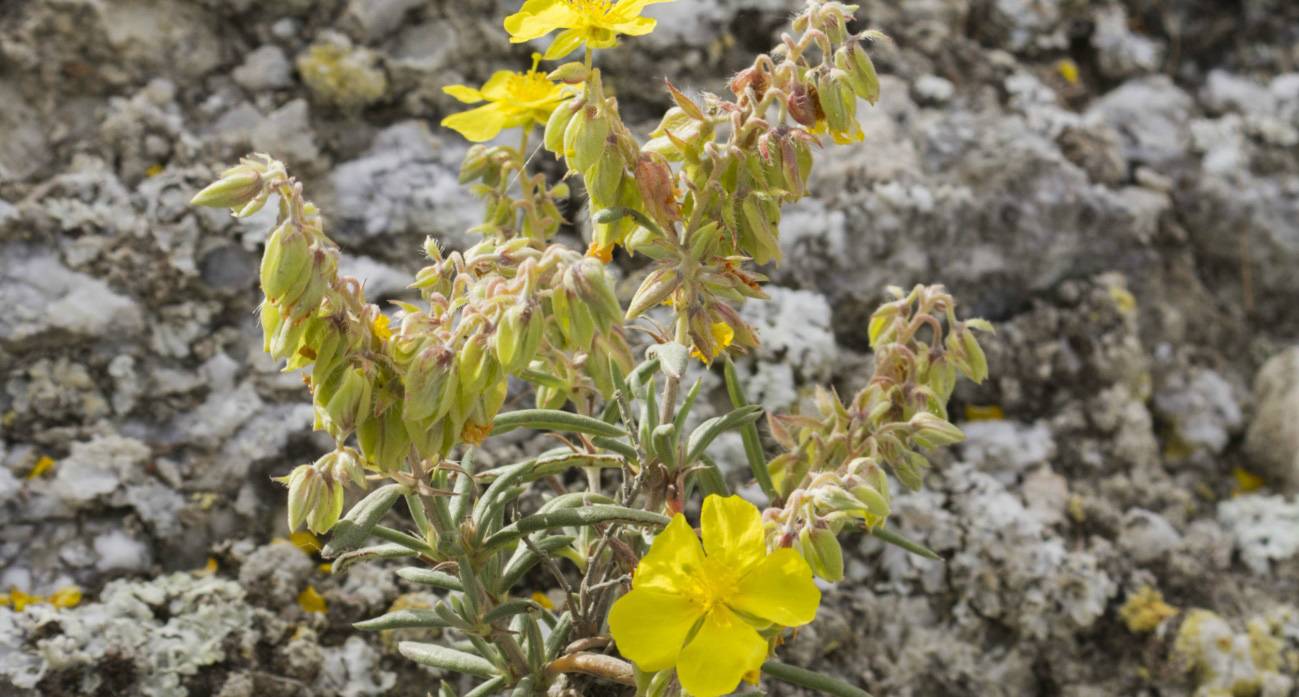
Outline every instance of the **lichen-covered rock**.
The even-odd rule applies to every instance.
[[[1254,379],[1254,414],[1246,436],[1245,449],[1254,467],[1281,486],[1294,490],[1299,489],[1299,422],[1295,418],[1299,411],[1299,348],[1290,348],[1268,359]]]

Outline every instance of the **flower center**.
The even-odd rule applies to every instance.
[[[700,568],[692,574],[694,583],[688,592],[692,601],[706,613],[721,605],[725,604],[728,599],[734,596],[738,580],[733,570],[713,559],[706,558]]]
[[[566,0],[571,9],[575,12],[588,18],[601,17],[607,14],[611,8],[613,4],[612,0]]]
[[[544,74],[534,70],[526,73],[510,75],[507,85],[507,90],[513,99],[522,102],[530,102],[539,100],[548,96],[555,87]]]

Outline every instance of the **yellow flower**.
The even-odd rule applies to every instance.
[[[472,142],[484,142],[492,139],[504,129],[528,125],[534,123],[544,125],[556,106],[571,95],[562,84],[553,82],[544,73],[536,71],[541,55],[533,53],[533,67],[527,72],[497,71],[479,90],[462,84],[443,87],[444,92],[466,104],[475,104],[486,101],[485,105],[446,117],[441,124],[458,132]]]
[[[724,322],[713,322],[710,327],[711,334],[717,347],[716,353],[712,356],[707,356],[697,347],[691,347],[691,355],[699,360],[703,362],[708,363],[725,349],[730,346],[734,338],[734,329],[728,324]]]
[[[640,16],[645,6],[669,0],[533,0],[527,0],[518,12],[506,18],[504,25],[511,37],[511,43],[521,43],[542,37],[558,29],[563,29],[545,53],[545,60],[553,60],[564,57],[583,44],[591,48],[609,48],[617,45],[617,35],[641,36],[649,33],[656,27],[656,20]]]
[[[757,631],[775,625],[796,627],[813,621],[821,598],[806,560],[792,548],[780,548],[768,555],[761,517],[756,507],[740,498],[711,495],[704,502],[701,521],[703,546],[683,516],[678,513],[655,540],[634,574],[633,589],[614,604],[609,615],[610,631],[621,653],[646,673],[676,667],[681,686],[695,697],[712,697],[733,691],[742,678],[759,670],[768,653],[768,642]]]

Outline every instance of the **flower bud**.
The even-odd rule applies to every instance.
[[[886,496],[871,486],[863,483],[853,487],[849,492],[862,503],[866,511],[880,518],[887,518],[891,511],[890,503]]]
[[[964,440],[964,433],[956,426],[927,411],[921,411],[912,416],[908,423],[912,430],[911,439],[919,445],[926,448],[935,448],[960,442]]]
[[[877,103],[880,95],[880,89],[878,76],[872,60],[859,41],[853,40],[840,50],[846,51],[849,67],[839,66],[850,75],[853,81],[853,87],[858,96],[873,105]],[[836,66],[839,59],[836,55]]]
[[[564,152],[570,169],[583,173],[598,159],[606,145],[606,139],[610,132],[609,118],[593,105],[589,105],[577,112],[565,129],[564,140]]]
[[[361,367],[351,367],[346,369],[340,385],[325,406],[325,411],[333,425],[339,430],[345,433],[351,432],[356,429],[357,425],[370,416],[372,384],[366,370]]]
[[[278,303],[286,294],[293,291],[300,293],[310,280],[313,257],[310,243],[306,235],[291,222],[286,222],[274,230],[268,238],[263,255],[260,268],[260,279],[263,292],[268,299]]]
[[[769,201],[761,193],[753,192],[741,201],[740,208],[742,215],[740,222],[741,240],[741,250],[752,258],[756,264],[761,265],[780,260],[782,256],[777,235],[777,227],[769,215],[774,208],[776,223],[779,219],[779,208],[777,204],[768,205]]]
[[[262,191],[262,175],[251,163],[245,162],[224,172],[219,180],[211,184],[199,192],[191,199],[190,204],[196,206],[219,207],[241,209],[255,198]]]
[[[623,312],[605,267],[597,260],[590,257],[585,257],[573,267],[576,291],[579,299],[588,305],[601,330],[605,330],[622,320]]]
[[[591,208],[597,210],[606,209],[616,204],[620,186],[624,173],[625,164],[618,148],[608,143],[595,163],[583,173],[591,203]]]
[[[672,171],[666,159],[657,153],[643,153],[636,162],[634,168],[634,179],[646,211],[657,222],[666,229],[681,217],[676,197]]]
[[[310,465],[298,465],[287,477],[276,479],[288,486],[287,520],[290,533],[294,531],[304,522],[308,512],[314,508],[323,494],[323,479],[318,471]]]
[[[273,302],[263,301],[259,306],[259,318],[263,333],[263,351],[269,355],[274,337],[278,334],[284,321],[277,306]]]
[[[406,419],[421,420],[435,415],[444,401],[444,397],[454,365],[455,356],[451,350],[441,344],[433,343],[420,351],[402,378],[405,393],[403,407]]]
[[[791,89],[786,101],[786,107],[791,117],[800,124],[810,128],[815,126],[824,116],[820,106],[815,85],[798,82]]]
[[[842,580],[844,576],[844,563],[842,549],[836,535],[831,530],[824,528],[805,528],[799,532],[799,548],[815,575],[828,582],[834,583]]]
[[[567,84],[577,84],[585,82],[590,76],[590,70],[584,63],[575,61],[561,65],[547,75],[547,79],[557,82],[563,82]]]
[[[543,144],[546,149],[558,156],[564,156],[566,152],[565,145],[566,130],[583,104],[580,99],[571,99],[560,104],[553,110],[547,121],[543,135]]]
[[[833,67],[819,76],[817,84],[818,97],[829,130],[833,133],[849,133],[857,130],[855,96],[844,71]]]
[[[644,280],[633,297],[625,314],[625,320],[631,320],[665,301],[680,287],[682,280],[679,272],[675,267],[667,266],[658,269],[650,273]]]
[[[403,421],[403,410],[396,404],[389,406],[383,413],[364,421],[357,429],[357,441],[367,462],[383,473],[393,472],[405,464],[412,442],[406,425]]]
[[[274,359],[281,360],[287,359],[296,354],[309,323],[304,320],[294,320],[287,318],[282,318],[277,331],[271,338],[268,352]]]
[[[323,490],[317,504],[307,513],[306,522],[310,531],[317,534],[323,534],[331,530],[341,517],[345,501],[345,490],[341,482],[330,481],[322,476]]]
[[[480,178],[492,164],[489,147],[481,144],[475,144],[468,149],[461,164],[458,181],[463,185]]]
[[[324,455],[316,461],[315,466],[317,470],[323,473],[328,480],[335,482],[350,481],[359,488],[365,488],[366,484],[364,472],[358,452],[351,448],[339,448]]]

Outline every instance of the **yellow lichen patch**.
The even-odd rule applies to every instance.
[[[538,591],[534,591],[530,596],[531,599],[539,605],[548,610],[553,610],[555,605],[545,593]]]
[[[964,417],[966,421],[995,421],[1004,419],[1004,411],[999,405],[971,405],[965,405],[964,412]]]
[[[1235,486],[1233,492],[1233,496],[1253,492],[1262,488],[1265,482],[1261,477],[1241,467],[1238,466],[1233,469],[1233,477],[1235,481]]]
[[[81,601],[83,597],[82,591],[79,586],[66,586],[58,589],[48,597],[48,602],[52,605],[59,608],[71,608],[77,606]]]
[[[325,599],[312,585],[308,585],[298,596],[297,601],[299,605],[304,611],[314,613],[323,613],[327,611],[327,604]]]
[[[328,575],[332,573],[332,563],[325,562],[318,565],[318,570],[322,573]]]
[[[1075,494],[1069,497],[1067,505],[1067,510],[1071,519],[1080,524],[1086,520],[1086,512],[1084,499],[1080,496]]]
[[[1135,633],[1144,633],[1152,631],[1156,628],[1166,619],[1176,614],[1178,610],[1164,601],[1161,593],[1156,589],[1150,586],[1143,586],[1135,593],[1131,594],[1119,611],[1119,615],[1129,630]]]
[[[215,574],[217,571],[219,566],[216,558],[209,556],[203,568],[195,572],[197,574],[206,576]]]
[[[296,63],[303,80],[316,96],[324,101],[346,109],[357,109],[378,101],[387,91],[388,85],[385,73],[376,65],[377,57],[373,52],[363,48],[356,48],[340,43],[322,42],[314,45],[297,58]]]
[[[47,472],[54,466],[55,462],[51,457],[45,456],[41,456],[36,462],[32,468],[26,476],[26,480],[32,480],[40,477]]]
[[[1071,86],[1078,84],[1080,77],[1080,72],[1076,63],[1070,59],[1066,58],[1057,61],[1055,68],[1058,74]]]
[[[1128,315],[1134,312],[1137,308],[1137,303],[1135,297],[1125,288],[1116,284],[1108,287],[1109,294],[1116,307],[1121,314]]]
[[[159,175],[164,171],[164,167],[160,164],[153,164],[147,168],[145,172],[146,176],[151,178]]]

